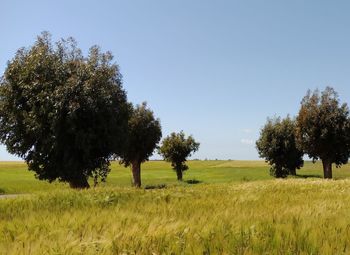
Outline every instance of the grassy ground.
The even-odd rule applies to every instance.
[[[224,183],[239,182],[274,179],[269,174],[269,167],[264,161],[189,161],[190,170],[185,172],[184,179],[187,180],[195,179],[204,183]],[[30,193],[47,190],[64,189],[69,187],[61,183],[54,183],[50,184],[44,181],[40,181],[34,178],[33,172],[28,171],[26,165],[22,162],[0,162],[0,193],[10,194],[15,193]],[[152,185],[165,184],[169,186],[178,185],[175,172],[171,169],[170,164],[162,161],[151,161],[142,165],[142,176],[143,186]],[[131,184],[131,172],[129,168],[125,168],[114,161],[106,184],[100,186],[119,187],[129,187]],[[304,168],[298,171],[299,178],[303,178],[310,177],[319,178],[323,176],[321,163],[312,164],[311,162],[306,162]],[[339,179],[350,178],[350,165],[346,165],[341,168],[334,168],[334,178]]]
[[[318,177],[322,175],[320,164],[307,163],[297,179],[275,180],[268,175],[268,167],[261,161],[194,161],[190,163],[190,169],[185,175],[185,179],[196,179],[202,182],[195,185],[178,183],[168,164],[163,162],[151,162],[143,165],[143,177],[144,185],[167,184],[167,189],[137,190],[130,188],[130,170],[114,164],[107,183],[96,188],[83,191],[72,191],[66,185],[57,183],[52,185],[35,180],[23,163],[0,163],[0,188],[6,193],[25,193],[30,195],[0,200],[0,254],[350,254],[350,180],[346,179],[350,174],[350,166],[334,170],[334,177],[339,180],[326,181]]]

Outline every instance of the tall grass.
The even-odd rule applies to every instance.
[[[0,201],[0,254],[7,254],[350,254],[350,180],[328,181],[317,179],[290,179],[214,184],[201,184],[182,186],[173,186],[167,189],[139,190],[123,187],[101,187],[85,191],[63,190],[56,189],[45,192],[38,192],[33,195],[23,196],[13,199],[4,199]]]

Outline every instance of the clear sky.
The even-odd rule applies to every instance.
[[[91,45],[97,44],[105,51],[110,50],[120,66],[129,100],[134,103],[147,102],[161,120],[164,135],[181,130],[194,136],[202,145],[194,158],[245,159],[258,159],[254,143],[267,117],[276,115],[283,116],[297,114],[301,100],[308,89],[323,88],[329,85],[335,87],[343,101],[350,102],[350,1],[296,0],[291,1],[275,0],[237,0],[180,0],[68,1],[35,1],[0,0],[0,26],[1,30],[0,51],[0,74],[4,71],[7,61],[11,59],[18,48],[32,45],[37,35],[46,30],[52,34],[54,40],[64,37],[73,36],[85,53]],[[0,160],[16,159],[0,146]]]

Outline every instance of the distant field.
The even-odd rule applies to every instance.
[[[204,183],[219,183],[242,182],[273,179],[269,174],[269,166],[263,161],[188,161],[190,169],[185,172],[184,179],[186,180],[195,179]],[[35,180],[33,172],[28,171],[26,165],[22,162],[0,162],[0,193],[4,193],[8,194],[15,193],[30,193],[40,191],[46,191],[65,188],[69,188],[66,184],[58,183],[50,184],[44,181]],[[165,184],[169,186],[175,185],[179,185],[176,179],[176,174],[171,168],[169,163],[162,161],[151,161],[142,165],[142,176],[143,186],[150,185]],[[131,172],[129,168],[125,168],[116,162],[113,162],[111,171],[108,177],[106,184],[102,184],[99,186],[121,187],[127,187],[131,186]],[[298,171],[299,178],[308,177],[323,177],[322,168],[320,163],[313,164],[310,162],[306,162],[304,168]],[[341,168],[334,168],[334,179],[342,179],[350,177],[350,165],[346,165]]]
[[[143,185],[167,184],[167,188],[146,190],[130,188],[131,179],[130,170],[113,163],[111,173],[106,184],[89,190],[79,191],[69,189],[67,185],[56,183],[51,185],[35,179],[23,163],[2,162],[0,166],[0,187],[6,194],[15,193],[26,193],[15,198],[0,199],[0,254],[175,254],[350,254],[350,177],[350,165],[334,170],[335,180],[324,180],[318,177],[322,175],[321,165],[308,162],[296,179],[277,180],[270,177],[268,173],[269,168],[263,161],[190,161],[190,169],[185,175],[185,180],[195,179],[202,182],[198,184],[177,183],[175,174],[166,162],[154,161],[143,165]]]

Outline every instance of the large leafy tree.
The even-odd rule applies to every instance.
[[[288,175],[296,175],[296,170],[303,166],[303,151],[297,148],[295,134],[295,121],[288,117],[282,120],[280,118],[268,119],[266,124],[261,130],[259,140],[255,143],[260,157],[264,158],[271,165],[270,174],[276,177],[285,177]]]
[[[148,108],[146,103],[142,103],[144,104],[138,105],[132,109],[132,113],[128,123],[128,146],[121,155],[121,159],[120,163],[124,164],[127,167],[131,165],[132,172],[133,178],[133,184],[136,188],[141,186],[141,163],[147,161],[154,151],[157,145],[160,140],[162,135],[160,121],[154,117],[153,112]]]
[[[109,159],[115,153],[121,153],[124,148],[127,131],[127,123],[129,114],[126,94],[122,88],[122,81],[118,66],[112,62],[112,55],[108,52],[102,54],[97,46],[91,48],[87,57],[83,56],[74,39],[62,40],[53,45],[49,33],[43,33],[29,49],[19,49],[15,56],[8,64],[0,83],[0,141],[5,144],[9,152],[25,159],[31,171],[35,171],[37,178],[51,182],[57,180],[69,183],[72,188],[84,188],[89,187],[88,178],[93,177],[96,181],[100,179],[104,180],[109,172]]]
[[[328,87],[321,93],[317,90],[313,92],[309,91],[302,101],[301,106],[297,120],[296,133],[298,144],[314,161],[320,159],[322,160],[324,173],[324,178],[332,178],[332,166],[333,162],[337,166],[347,163],[350,155],[350,150],[349,137],[350,133],[349,116],[349,109],[346,103],[340,105],[339,97],[333,88]]]
[[[172,167],[176,172],[178,180],[182,181],[183,177],[183,172],[189,168],[186,164],[186,159],[199,149],[200,144],[196,142],[192,136],[185,137],[183,130],[179,133],[172,133],[163,140],[160,148],[159,149],[159,153],[163,156],[166,161],[171,162]]]

